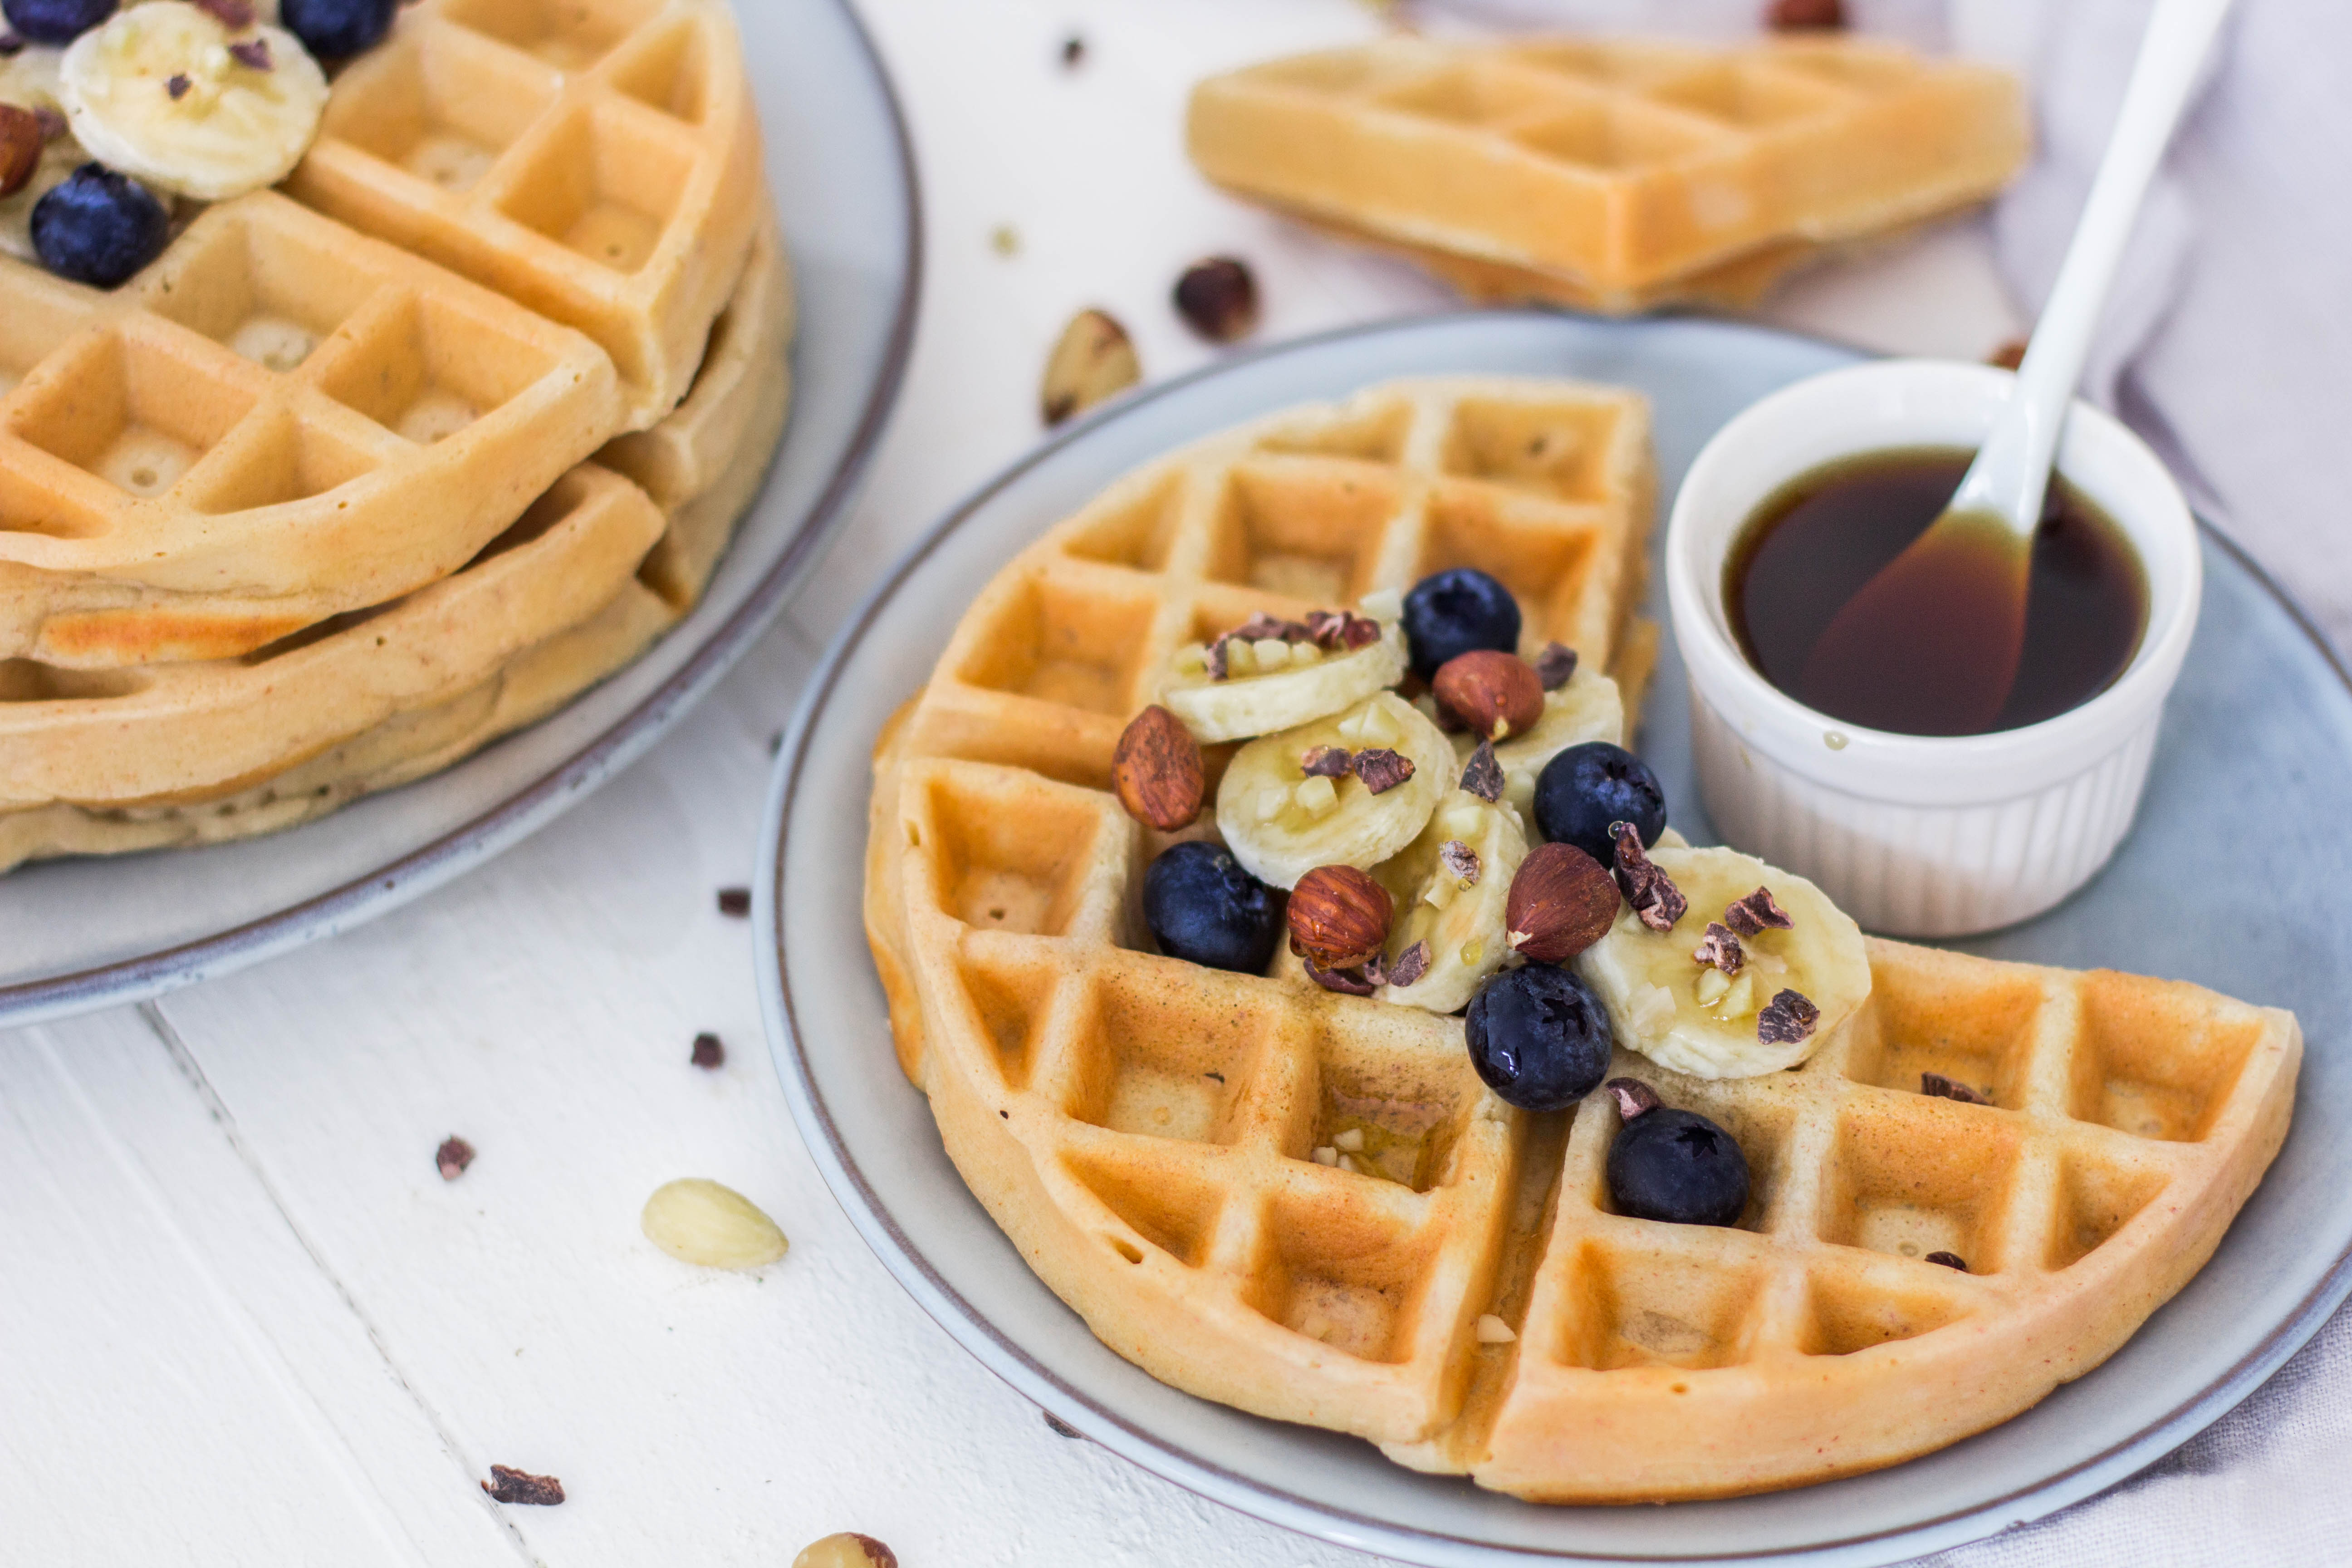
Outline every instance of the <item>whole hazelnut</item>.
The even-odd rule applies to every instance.
[[[1259,301],[1254,276],[1244,262],[1230,257],[1214,257],[1197,262],[1184,271],[1175,287],[1172,300],[1180,314],[1201,336],[1218,342],[1234,341],[1253,331],[1259,319]]]
[[[1198,743],[1178,718],[1164,707],[1154,705],[1145,708],[1128,726],[1118,742],[1113,760],[1113,786],[1121,805],[1132,817],[1170,833],[1189,825],[1198,817],[1204,796],[1203,759]]]
[[[1542,716],[1546,698],[1537,670],[1514,655],[1492,649],[1479,649],[1458,655],[1436,670],[1432,690],[1440,707],[1459,718],[1470,730],[1494,742],[1530,730]]]
[[[1308,870],[1293,889],[1288,901],[1287,920],[1293,951],[1327,969],[1350,969],[1370,961],[1385,948],[1393,906],[1389,891],[1365,871],[1340,864]]]
[[[1620,891],[1611,873],[1584,851],[1563,842],[1538,844],[1524,858],[1508,890],[1506,909],[1507,945],[1531,961],[1558,963],[1575,956],[1600,940],[1612,928],[1620,909]]]
[[[856,1532],[842,1532],[819,1540],[803,1550],[794,1559],[793,1568],[897,1568],[898,1559],[887,1545],[870,1536]]]

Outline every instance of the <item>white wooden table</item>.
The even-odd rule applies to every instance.
[[[1129,324],[1153,376],[1205,361],[1166,302],[1184,262],[1229,250],[1258,268],[1271,337],[1444,304],[1445,296],[1410,270],[1296,234],[1209,193],[1181,162],[1178,116],[1188,82],[1212,68],[1373,32],[1374,15],[1348,0],[1190,0],[1184,5],[869,0],[919,144],[929,243],[922,328],[905,395],[862,508],[814,581],[741,670],[652,756],[532,842],[455,887],[336,942],[144,1006],[0,1036],[0,1561],[11,1564],[785,1564],[813,1537],[854,1527],[890,1542],[908,1566],[1369,1563],[1205,1503],[1048,1426],[925,1319],[869,1255],[821,1184],[791,1125],[760,1033],[749,923],[716,912],[715,889],[748,883],[771,746],[820,647],[883,567],[946,507],[1036,438],[1035,385],[1045,348],[1076,309],[1099,303]],[[1807,281],[1772,314],[1875,346],[1979,356],[2015,330],[1979,230],[1964,225],[1887,258]],[[792,1236],[790,1258],[751,1276],[696,1271],[654,1250],[635,1225],[648,1192],[683,1174],[712,1175],[759,1201]],[[571,1500],[551,1510],[494,1506],[476,1485],[494,1461],[561,1477]],[[445,1183],[433,1152],[452,1132],[479,1151],[469,1172]],[[727,1044],[719,1071],[688,1065],[690,1040],[708,1029]],[[1071,32],[1087,41],[1078,69],[1060,63]]]

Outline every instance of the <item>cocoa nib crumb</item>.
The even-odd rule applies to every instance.
[[[1310,979],[1325,989],[1353,995],[1369,996],[1374,994],[1381,982],[1365,972],[1378,963],[1377,958],[1372,963],[1357,969],[1332,970],[1325,968],[1310,960],[1301,960]]]
[[[690,1054],[691,1064],[698,1068],[714,1070],[724,1065],[725,1054],[723,1044],[717,1035],[708,1032],[698,1033],[693,1040]]]
[[[1817,1027],[1820,1017],[1820,1009],[1802,994],[1791,989],[1780,990],[1759,1015],[1758,1038],[1765,1044],[1797,1044],[1810,1038]]]
[[[1211,681],[1221,681],[1228,679],[1229,671],[1227,651],[1228,637],[1219,637],[1209,645],[1206,656],[1207,673]]]
[[[256,9],[249,0],[196,0],[197,8],[213,17],[232,32],[241,31],[253,26],[257,18]]]
[[[1379,640],[1381,633],[1379,622],[1349,612],[1318,610],[1308,613],[1305,625],[1313,641],[1326,651],[1356,650]]]
[[[1628,1076],[1611,1079],[1604,1087],[1615,1097],[1622,1121],[1630,1121],[1652,1110],[1658,1108],[1661,1102],[1655,1091],[1644,1082]]]
[[[1337,778],[1347,776],[1354,771],[1354,757],[1346,747],[1320,745],[1307,749],[1302,759],[1302,771],[1306,776]]]
[[[1612,832],[1616,844],[1614,876],[1620,889],[1643,924],[1656,932],[1669,931],[1687,910],[1687,900],[1668,875],[1645,856],[1637,827],[1622,822],[1612,825]]]
[[[1398,987],[1410,987],[1425,975],[1431,966],[1432,955],[1428,942],[1424,940],[1416,942],[1402,952],[1389,970],[1386,983]]]
[[[1765,14],[1765,25],[1773,31],[1831,31],[1843,29],[1848,24],[1842,0],[1772,0]]]
[[[1255,641],[1277,638],[1289,643],[1315,641],[1314,634],[1307,626],[1301,623],[1280,620],[1262,611],[1253,616],[1251,619],[1227,635]]]
[[[26,47],[25,40],[12,32],[0,32],[0,58],[11,58],[21,53]]]
[[[1482,740],[1469,760],[1461,777],[1460,788],[1491,803],[1499,801],[1505,787],[1505,775],[1491,742]]]
[[[731,887],[719,889],[717,894],[717,907],[719,913],[730,918],[747,918],[751,912],[751,898],[748,888]]]
[[[1381,795],[1408,781],[1414,775],[1415,768],[1412,761],[1392,749],[1374,748],[1359,752],[1354,759],[1355,773],[1373,795]]]
[[[1768,888],[1759,886],[1755,891],[1727,907],[1725,915],[1726,923],[1740,935],[1756,936],[1767,928],[1786,930],[1793,928],[1793,920],[1777,902]]]
[[[1545,691],[1556,690],[1566,685],[1572,678],[1580,658],[1576,651],[1557,641],[1549,642],[1534,661],[1534,667]]]
[[[1199,335],[1213,342],[1230,342],[1246,335],[1255,328],[1260,317],[1260,300],[1254,274],[1245,262],[1230,256],[1206,258],[1185,268],[1173,289],[1172,301],[1180,317]]]
[[[1476,885],[1482,873],[1482,865],[1479,857],[1459,839],[1451,839],[1442,845],[1439,850],[1439,861],[1448,871],[1467,885]]]
[[[1993,1103],[1990,1099],[1970,1087],[1941,1074],[1924,1071],[1921,1076],[1921,1093],[1926,1096],[1942,1098],[1970,1104],[1988,1105]]]
[[[436,1152],[436,1166],[444,1181],[454,1181],[463,1174],[476,1157],[476,1151],[467,1141],[453,1135],[440,1144]]]
[[[565,1502],[564,1488],[559,1479],[550,1476],[535,1475],[502,1465],[494,1464],[490,1467],[491,1479],[481,1483],[482,1489],[499,1503],[538,1506],[555,1506]]]
[[[1727,927],[1719,922],[1710,922],[1706,928],[1702,942],[1693,953],[1694,960],[1700,964],[1713,966],[1727,975],[1737,975],[1744,962],[1744,955],[1738,938]]]
[[[1066,37],[1061,48],[1061,60],[1066,68],[1076,69],[1085,61],[1087,47],[1082,36],[1073,34]],[[1066,1435],[1076,1436],[1074,1432]]]
[[[181,100],[192,89],[192,79],[185,73],[175,73],[168,79],[165,85],[168,96],[174,101]]]
[[[265,72],[274,69],[274,62],[268,40],[263,37],[230,44],[226,51],[236,63],[249,69]]]
[[[1924,1261],[1938,1265],[1965,1273],[1969,1271],[1967,1262],[1958,1255],[1947,1250],[1938,1250],[1926,1255]]]

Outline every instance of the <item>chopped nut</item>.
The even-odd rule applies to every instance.
[[[1459,839],[1449,839],[1440,847],[1438,858],[1441,865],[1466,886],[1475,886],[1482,875],[1482,864],[1477,854]]]
[[[1355,650],[1379,640],[1381,634],[1378,621],[1342,611],[1317,611],[1307,613],[1305,626],[1313,642],[1327,651]]]
[[[175,73],[167,79],[165,85],[167,94],[172,100],[178,101],[186,96],[192,89],[194,83],[185,73]]]
[[[718,910],[721,915],[731,918],[747,918],[751,912],[751,900],[749,888],[731,887],[719,889],[716,900]]]
[[[1628,1077],[1621,1077],[1611,1080],[1603,1087],[1616,1099],[1622,1121],[1630,1121],[1659,1106],[1662,1102],[1653,1088],[1641,1080]]]
[[[1338,778],[1347,776],[1353,772],[1353,756],[1346,747],[1319,745],[1308,749],[1302,758],[1302,772],[1308,777]]]
[[[2029,345],[2028,341],[2022,338],[2014,338],[2002,342],[1988,358],[1987,363],[2013,371],[2020,369]]]
[[[38,167],[45,141],[40,121],[33,111],[11,104],[0,103],[0,198],[13,196],[28,184]]]
[[[1797,1044],[1810,1038],[1817,1027],[1820,1017],[1820,1009],[1807,998],[1792,989],[1783,989],[1759,1013],[1758,1038],[1765,1044]]]
[[[1562,963],[1598,942],[1616,921],[1620,890],[1607,871],[1583,851],[1570,845],[1554,842],[1536,846],[1522,861],[1508,889],[1506,912],[1507,942],[1513,952],[1536,962]]]
[[[1286,914],[1292,950],[1327,970],[1347,970],[1363,963],[1383,949],[1394,907],[1390,892],[1367,872],[1349,866],[1326,866],[1308,870],[1291,891]]]
[[[1924,1261],[1936,1264],[1965,1273],[1969,1271],[1967,1262],[1958,1255],[1948,1250],[1937,1250],[1926,1255]]]
[[[1528,731],[1542,717],[1545,691],[1535,670],[1517,656],[1492,649],[1477,649],[1456,656],[1437,670],[1431,688],[1442,710],[1454,715],[1465,727],[1486,738],[1498,741]]]
[[[702,1032],[696,1036],[691,1046],[690,1059],[693,1066],[713,1071],[724,1065],[725,1058],[724,1046],[719,1037],[713,1033]]]
[[[1213,342],[1225,342],[1249,334],[1259,320],[1259,301],[1254,276],[1244,262],[1228,256],[1200,260],[1185,270],[1175,286],[1173,300],[1178,312],[1195,331]]]
[[[1489,1313],[1480,1315],[1475,1326],[1476,1341],[1482,1344],[1507,1344],[1515,1342],[1518,1336],[1500,1316]]]
[[[267,38],[256,38],[231,44],[227,47],[227,53],[237,64],[252,70],[267,72],[274,69],[274,62]]]
[[[1365,1137],[1362,1128],[1350,1128],[1335,1134],[1332,1140],[1333,1148],[1342,1152],[1355,1153],[1363,1152],[1365,1145]]]
[[[1204,768],[1201,747],[1180,720],[1167,709],[1157,704],[1146,707],[1122,731],[1113,757],[1113,784],[1118,798],[1129,816],[1163,832],[1173,832],[1197,819],[1204,799]]]
[[[1499,801],[1506,786],[1505,775],[1491,742],[1482,739],[1465,766],[1460,781],[1460,788],[1491,803]]]
[[[641,1214],[641,1228],[649,1240],[674,1258],[698,1266],[742,1269],[774,1262],[786,1255],[789,1243],[774,1221],[740,1194],[714,1181],[692,1177],[667,1183],[649,1197]]]
[[[1766,26],[1774,31],[1801,31],[1842,30],[1848,25],[1842,0],[1772,0],[1766,12]]]
[[[1041,411],[1045,423],[1053,426],[1128,388],[1140,381],[1139,361],[1125,329],[1105,311],[1091,309],[1079,312],[1068,324],[1049,356],[1041,393]]]
[[[453,1135],[438,1146],[436,1152],[436,1165],[444,1181],[454,1181],[463,1174],[476,1157],[476,1151],[466,1140]]]
[[[495,1500],[503,1504],[538,1506],[555,1506],[565,1502],[564,1488],[559,1479],[550,1476],[535,1475],[503,1465],[494,1464],[490,1467],[491,1479],[480,1483],[482,1489]]]
[[[1402,952],[1389,969],[1388,984],[1401,988],[1410,987],[1426,974],[1432,963],[1432,953],[1426,940],[1416,942]]]
[[[1637,829],[1631,823],[1616,823],[1612,830],[1616,846],[1614,877],[1625,898],[1644,926],[1660,933],[1670,931],[1686,910],[1687,900],[1664,870],[1645,857]]]
[[[1579,661],[1579,656],[1575,650],[1557,641],[1549,642],[1534,662],[1534,668],[1542,689],[1548,692],[1559,689],[1571,679]]]
[[[1793,929],[1793,919],[1777,903],[1768,887],[1759,886],[1755,891],[1727,907],[1725,921],[1738,935],[1756,936],[1767,929]]]
[[[1926,1096],[1943,1098],[1965,1103],[1986,1105],[1993,1103],[1990,1099],[1970,1087],[1941,1074],[1931,1072],[1922,1072],[1921,1093]]]
[[[1254,644],[1271,639],[1286,643],[1314,641],[1315,635],[1308,626],[1302,623],[1281,620],[1264,611],[1258,611],[1246,622],[1227,635],[1246,639]]]
[[[823,1538],[802,1551],[795,1558],[792,1568],[898,1568],[898,1561],[892,1550],[873,1537],[855,1532],[843,1532]]]
[[[1317,1146],[1312,1152],[1311,1157],[1315,1163],[1328,1167],[1336,1167],[1338,1163],[1338,1152],[1335,1146]]]
[[[1709,922],[1705,931],[1702,941],[1692,955],[1695,961],[1703,965],[1710,965],[1727,976],[1738,974],[1742,965],[1744,955],[1738,938],[1730,929],[1719,922]]]
[[[237,32],[251,27],[257,19],[256,8],[248,0],[196,0],[197,8],[212,16],[229,31]]]
[[[1355,773],[1371,795],[1378,795],[1408,781],[1414,775],[1415,768],[1412,761],[1391,748],[1372,748],[1359,752],[1355,759]]]

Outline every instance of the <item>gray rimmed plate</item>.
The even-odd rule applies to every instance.
[[[920,269],[920,220],[912,150],[882,62],[845,0],[765,0],[741,9],[739,22],[763,128],[768,180],[792,255],[798,307],[791,419],[768,480],[698,609],[641,660],[548,720],[441,773],[286,834],[215,847],[35,865],[0,879],[0,1026],[132,1000],[241,966],[366,921],[457,876],[545,825],[639,755],[708,691],[764,629],[846,512],[895,398],[911,344]]]
[[[2352,1074],[2337,1052],[2352,1014],[2352,973],[2331,957],[2323,910],[2338,910],[2352,852],[2337,824],[2332,788],[2352,767],[2352,683],[2298,614],[2240,553],[2209,534],[2207,595],[2197,645],[2173,699],[2141,819],[2114,864],[2083,893],[2037,921],[1964,946],[1990,955],[2179,977],[2298,1013],[2308,1040],[2294,1125],[2284,1152],[2207,1268],[2109,1363],[2011,1422],[1940,1452],[1874,1475],[1763,1496],[1662,1507],[1547,1509],[1400,1468],[1358,1440],[1256,1418],[1170,1389],[1112,1353],[1029,1270],[946,1160],[922,1097],[899,1074],[859,920],[870,748],[882,720],[924,679],[974,590],[1021,546],[1129,468],[1199,435],[1296,402],[1337,396],[1385,377],[1446,371],[1564,374],[1634,385],[1652,396],[1666,497],[1705,440],[1732,414],[1776,386],[1855,358],[1850,351],[1759,328],[1700,321],[1607,322],[1538,312],[1471,312],[1342,331],[1241,358],[1122,403],[1027,458],[947,518],[849,624],[807,695],[774,776],[759,892],[763,994],[772,1046],[794,1115],[828,1183],[887,1267],[952,1335],[1007,1381],[1088,1436],[1198,1493],[1308,1534],[1417,1563],[1755,1561],[1874,1565],[1926,1552],[2046,1514],[2130,1475],[2219,1416],[2284,1361],[2352,1289]],[[1666,784],[1675,823],[1707,840],[1690,763],[1683,670],[1669,646],[1653,686],[1643,748]]]

